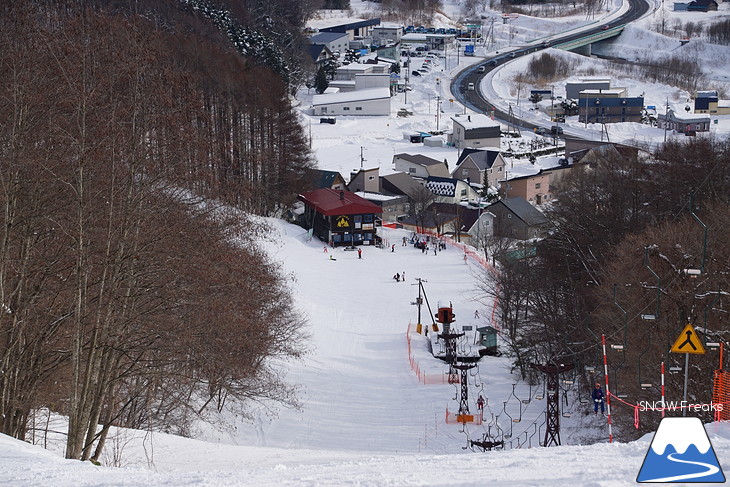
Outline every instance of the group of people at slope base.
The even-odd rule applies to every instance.
[[[405,282],[406,278],[405,276],[406,274],[404,270],[402,274],[398,273],[396,273],[393,277],[393,278],[396,282],[400,282],[401,281]]]

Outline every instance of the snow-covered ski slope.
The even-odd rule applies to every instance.
[[[454,385],[422,385],[411,368],[405,335],[409,322],[416,322],[416,308],[410,304],[417,297],[416,277],[424,278],[429,301],[451,300],[458,320],[474,321],[474,311],[479,308],[482,321],[491,310],[473,300],[473,280],[479,266],[471,259],[465,265],[462,251],[451,247],[435,256],[399,243],[405,231],[383,229],[385,238],[396,244],[395,251],[365,246],[361,260],[356,253],[337,249],[324,253],[322,242],[307,239],[304,229],[273,219],[268,248],[294,278],[295,300],[308,314],[313,350],[302,362],[286,365],[289,381],[300,385],[301,411],[280,410],[276,418],[262,408],[253,424],[227,417],[236,426],[200,430],[211,442],[158,434],[121,430],[107,446],[106,463],[115,464],[113,456],[121,454],[120,470],[60,459],[58,454],[0,436],[0,484],[16,486],[148,486],[152,485],[259,486],[413,486],[542,485],[552,486],[577,485],[614,486],[633,484],[649,445],[649,438],[628,444],[602,443],[589,446],[538,447],[480,453],[462,449],[468,438],[459,425],[444,424],[445,408],[456,406]],[[478,368],[483,391],[493,406],[508,399],[516,379],[509,372],[509,359],[489,357]],[[707,429],[721,465],[730,463],[730,427],[710,424]],[[577,441],[570,431],[582,428],[601,433],[603,426],[594,416],[583,416],[575,403],[574,415],[563,434],[564,444]],[[418,348],[426,340],[412,339],[413,354],[424,372],[436,372],[446,367]],[[514,439],[543,411],[534,397],[521,422],[515,424]],[[392,275],[406,271],[407,282],[394,282]],[[476,438],[483,427],[471,425],[465,430]],[[525,385],[516,388],[519,397],[528,396]],[[336,262],[327,258],[334,252]]]

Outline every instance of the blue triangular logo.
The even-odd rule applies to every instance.
[[[663,418],[652,440],[639,473],[636,480],[640,483],[666,483],[673,482],[696,483],[724,483],[726,480],[701,420],[695,417],[673,417]]]

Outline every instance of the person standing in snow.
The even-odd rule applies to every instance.
[[[362,249],[358,248],[357,253],[358,251],[358,258],[361,259],[362,257]]]
[[[395,246],[395,244],[392,244],[391,248],[391,252],[394,252]]]
[[[405,282],[406,278],[406,274],[404,270],[401,275],[402,275],[402,281]]]
[[[602,391],[600,383],[596,383],[594,389],[592,393],[592,398],[594,401],[594,414],[598,415],[597,414],[599,405],[600,403],[601,413],[604,414],[604,392]]]

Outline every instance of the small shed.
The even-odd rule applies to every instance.
[[[479,343],[484,347],[484,351],[486,355],[498,355],[497,340],[497,330],[493,327],[488,325],[483,327],[477,327],[477,331],[479,332]]]

